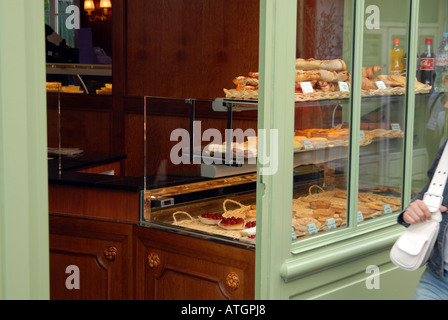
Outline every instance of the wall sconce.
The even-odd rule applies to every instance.
[[[87,11],[87,16],[89,16],[89,20],[92,22],[97,21],[95,20],[106,21],[107,19],[109,14],[108,9],[112,7],[111,2],[110,0],[101,0],[100,3],[100,7],[102,10],[102,14],[101,16],[99,15],[92,17],[92,11],[95,11],[95,7],[94,0],[85,0],[84,5],[84,10]]]

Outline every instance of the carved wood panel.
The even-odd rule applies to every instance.
[[[253,251],[233,247],[212,242],[144,228],[136,227],[134,231],[134,241],[136,249],[136,299],[173,300],[227,300],[254,299],[254,261],[255,255]]]
[[[50,299],[55,300],[119,300],[132,298],[132,249],[132,230],[131,226],[57,217],[50,217]]]

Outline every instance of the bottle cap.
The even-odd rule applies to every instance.
[[[400,39],[399,38],[395,38],[394,40],[393,38],[393,43],[396,44],[400,44]]]
[[[433,40],[429,38],[427,38],[425,42],[427,44],[432,44],[433,42]]]

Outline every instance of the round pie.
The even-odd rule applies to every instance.
[[[240,218],[230,217],[232,218],[225,218],[220,221],[219,220],[218,226],[226,230],[241,230],[245,229],[245,225],[246,223],[244,219]]]

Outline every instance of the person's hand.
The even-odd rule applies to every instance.
[[[431,219],[431,213],[429,209],[425,203],[421,200],[416,200],[410,204],[408,208],[403,215],[403,218],[405,222],[411,225],[424,222],[430,219]],[[441,206],[440,211],[443,212],[447,212],[448,208],[444,206]]]

